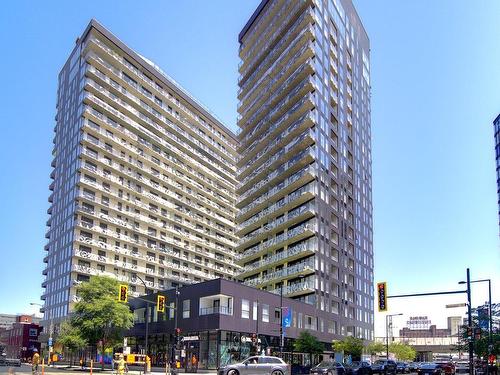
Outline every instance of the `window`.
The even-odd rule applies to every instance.
[[[184,300],[183,303],[183,313],[182,317],[185,318],[189,318],[190,316],[190,300]]]
[[[257,302],[253,302],[253,311],[252,316],[253,320],[257,320],[258,312],[258,304]]]
[[[262,307],[262,321],[265,322],[269,322],[269,305],[263,304]]]
[[[250,312],[249,301],[250,300],[242,299],[242,308],[241,317],[247,319],[249,319]]]

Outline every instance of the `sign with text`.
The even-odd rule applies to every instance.
[[[387,303],[387,283],[385,282],[378,282],[377,285],[378,306],[378,311],[380,312],[384,312],[388,310]]]

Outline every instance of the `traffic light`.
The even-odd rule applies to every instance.
[[[379,282],[381,283],[377,283],[377,287],[378,305],[378,310],[379,312],[383,312],[387,311],[388,307],[387,306],[387,283],[385,282]]]
[[[157,312],[165,312],[165,296],[159,295],[157,297]]]
[[[124,302],[125,304],[128,300],[128,285],[120,285],[119,288],[119,294],[118,296],[119,302]]]

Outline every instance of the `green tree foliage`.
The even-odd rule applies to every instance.
[[[407,344],[403,343],[391,343],[389,346],[389,352],[393,353],[398,360],[403,361],[412,361],[415,359],[416,355],[416,350],[411,346]]]
[[[59,333],[56,341],[64,347],[70,353],[71,357],[70,362],[71,367],[73,354],[87,346],[87,342],[82,336],[80,332],[77,328],[72,325],[70,321],[65,321],[61,324]]]
[[[367,344],[365,348],[365,352],[371,355],[375,355],[379,353],[384,352],[386,351],[386,347],[383,343],[379,342],[371,342]]]
[[[299,337],[295,340],[294,345],[294,350],[298,352],[309,353],[311,362],[312,364],[312,354],[322,354],[324,350],[324,344],[320,342],[317,338],[308,331],[302,331],[299,335]]]
[[[119,302],[117,297],[119,288],[119,282],[115,279],[109,277],[99,276],[92,276],[89,282],[82,283],[77,289],[77,295],[81,298],[75,305],[72,320],[72,326],[78,329],[82,338],[91,345],[100,347],[103,354],[105,349],[113,346],[120,342],[123,337],[123,331],[133,326],[133,315],[129,308],[126,304]]]
[[[333,342],[333,350],[336,352],[343,352],[345,356],[351,355],[352,359],[356,361],[360,360],[364,345],[363,344],[363,340],[361,339],[349,336],[342,340]]]

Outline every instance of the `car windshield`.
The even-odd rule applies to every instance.
[[[384,361],[382,360],[378,360],[374,363],[377,364],[384,364]]]
[[[328,367],[333,366],[333,362],[329,361],[323,361],[321,362],[317,365],[314,367]]]

